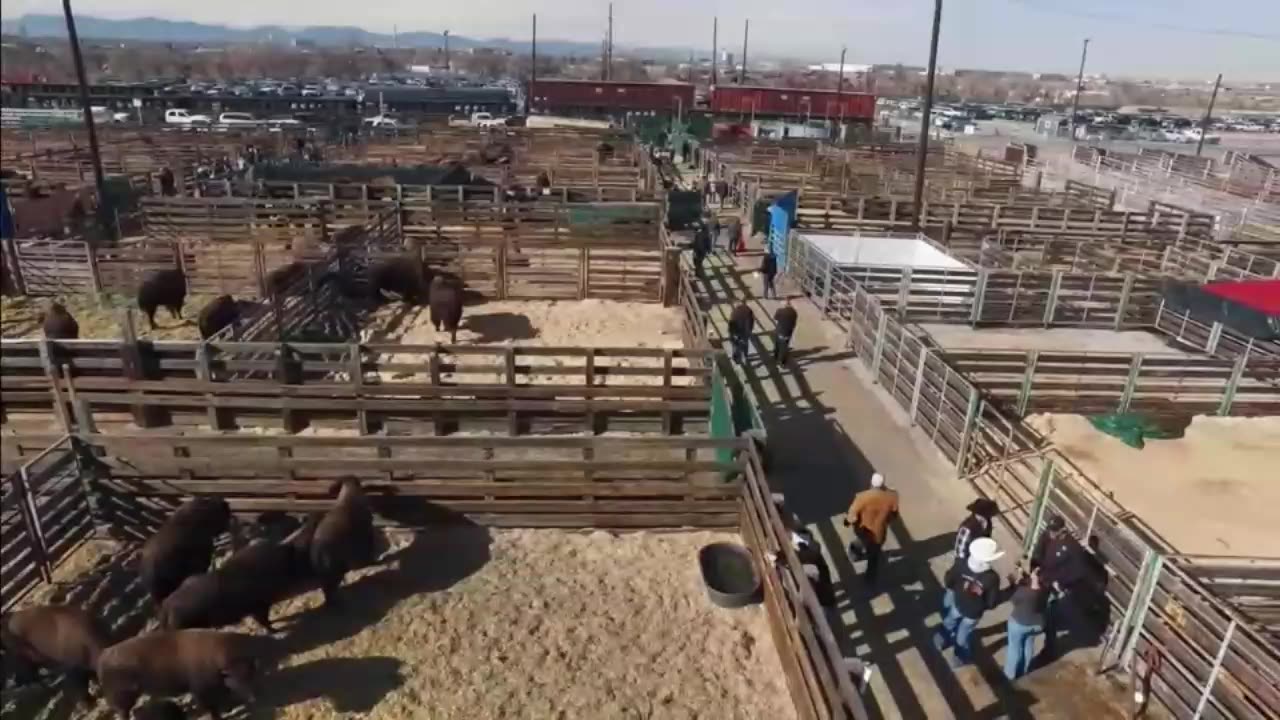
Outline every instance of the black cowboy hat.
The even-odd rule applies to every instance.
[[[966,509],[975,515],[987,518],[991,518],[999,512],[998,506],[996,502],[987,498],[977,498],[968,505]]]

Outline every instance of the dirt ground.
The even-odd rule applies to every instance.
[[[589,299],[558,301],[494,301],[466,307],[457,338],[459,345],[543,347],[683,348],[681,315],[678,308],[666,308],[658,304]],[[361,333],[361,342],[396,342],[408,344],[450,343],[448,333],[435,331],[429,319],[429,308],[393,303],[379,309]],[[582,366],[585,361],[582,355],[570,356],[543,356],[522,358],[522,364],[556,367]],[[662,368],[662,358],[606,358],[601,355],[597,366],[643,367]],[[545,375],[534,372],[531,380],[540,383],[581,384],[583,375]],[[608,384],[659,384],[661,377],[616,376],[608,379]],[[502,358],[496,355],[491,358],[467,356],[468,365],[490,365],[501,370]],[[498,382],[502,377],[482,373],[467,373],[464,379],[470,382]],[[395,361],[406,362],[421,359],[397,355]],[[407,380],[408,376],[387,376],[385,380]],[[417,382],[426,378],[424,374],[411,378]],[[456,380],[451,374],[445,374],[444,380]]]
[[[983,328],[975,329],[965,325],[927,323],[919,326],[943,349],[958,350],[1007,349],[1058,352],[1114,352],[1133,353],[1137,352],[1188,355],[1166,344],[1162,337],[1145,331],[1116,331],[1069,328]]]
[[[4,297],[0,302],[0,333],[4,338],[40,337],[44,313],[52,301],[60,301],[76,319],[79,325],[81,339],[117,339],[121,337],[121,312],[131,307],[134,311],[135,327],[139,337],[157,340],[199,340],[199,334],[195,321],[201,308],[217,296],[211,295],[187,295],[182,319],[173,319],[163,307],[156,312],[157,330],[150,330],[146,319],[137,308],[133,297],[105,294],[100,303],[90,295],[71,295],[63,297]]]
[[[1274,483],[1274,468],[1280,465],[1280,418],[1225,418],[1197,416],[1181,439],[1147,440],[1144,449],[1135,449],[1095,429],[1085,417],[1076,415],[1035,415],[1027,423],[1046,436],[1089,477],[1120,504],[1138,516],[1177,551],[1189,554],[1276,556],[1274,508],[1280,504],[1280,484]]]
[[[737,537],[721,533],[575,533],[547,530],[489,530],[473,526],[395,537],[384,562],[348,577],[342,614],[319,609],[320,593],[311,592],[276,606],[273,614],[287,659],[261,683],[260,697],[246,717],[288,720],[339,718],[635,718],[787,719],[795,716],[761,605],[729,612],[710,605],[700,580],[695,555],[701,545]],[[6,692],[5,717],[104,719],[109,716],[102,704],[90,711],[75,710],[45,689]],[[60,575],[91,568],[114,549],[108,542],[84,547]],[[55,599],[66,599],[66,587],[57,590]],[[247,622],[242,631],[263,632]]]

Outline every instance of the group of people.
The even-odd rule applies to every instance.
[[[1020,562],[1005,585],[993,564],[1005,555],[992,535],[993,519],[998,513],[996,502],[980,497],[967,506],[968,514],[955,533],[954,560],[943,579],[942,622],[932,639],[939,652],[954,648],[953,666],[959,667],[973,662],[974,632],[986,613],[1006,602],[1010,603],[1004,676],[1013,681],[1030,671],[1038,638],[1044,636],[1043,659],[1054,656],[1058,630],[1074,608],[1088,604],[1094,580],[1106,575],[1070,532],[1062,516],[1050,516],[1024,568]],[[854,561],[866,561],[863,578],[869,589],[876,586],[887,529],[899,512],[899,494],[886,486],[884,477],[878,473],[872,475],[870,488],[856,495],[843,522],[854,531],[848,550]]]

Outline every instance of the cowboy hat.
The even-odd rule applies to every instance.
[[[972,541],[969,547],[969,558],[981,562],[991,563],[1003,556],[1004,552],[1000,550],[996,541],[990,538],[979,538]]]
[[[973,514],[990,519],[999,512],[997,503],[991,499],[985,498],[977,498],[967,506],[967,510]]]

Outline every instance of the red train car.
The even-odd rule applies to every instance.
[[[715,87],[711,99],[711,111],[720,114],[753,114],[757,116],[804,116],[857,121],[862,120],[869,121],[874,119],[876,97],[870,93],[844,92],[837,94],[835,90],[818,89],[762,87],[729,85]]]
[[[694,85],[684,83],[623,82],[584,80],[551,79],[538,78],[531,89],[532,106],[535,110],[553,113],[586,113],[607,114],[630,111],[635,112],[674,113],[691,111],[694,100]]]

